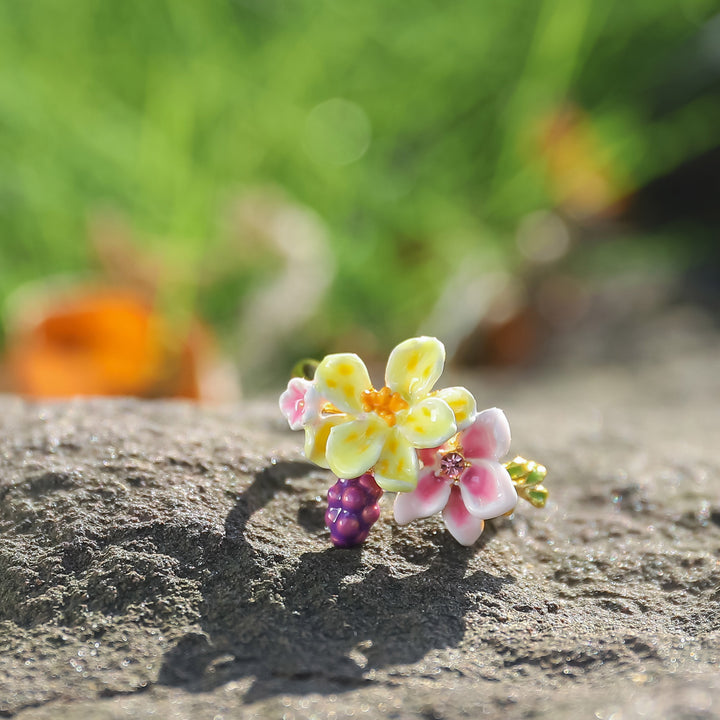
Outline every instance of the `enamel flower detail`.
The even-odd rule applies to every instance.
[[[295,377],[290,380],[287,388],[280,397],[279,403],[281,411],[286,418],[292,430],[299,430],[319,417],[319,400],[313,383],[303,378]]]
[[[420,337],[405,341],[394,348],[387,362],[384,387],[377,389],[373,387],[366,366],[357,355],[349,353],[327,355],[318,365],[313,381],[291,381],[279,404],[292,428],[304,427],[306,433],[305,454],[312,462],[330,468],[339,478],[354,478],[372,470],[377,484],[385,491],[411,491],[417,484],[419,465],[416,450],[439,446],[471,423],[476,413],[475,400],[469,391],[459,386],[437,391],[432,391],[444,368],[445,352],[443,344],[435,338]]]
[[[416,449],[431,448],[441,444],[471,423],[476,411],[475,399],[465,388],[458,387],[432,392],[444,368],[445,352],[443,344],[435,338],[421,337],[405,341],[394,348],[389,357],[385,374],[385,384],[379,391],[372,386],[367,369],[360,358],[353,354],[328,355],[317,368],[315,381],[319,395],[327,400],[340,417],[329,420],[332,424],[327,433],[325,454],[328,465],[338,477],[351,478],[373,469],[376,482],[383,490],[407,492],[417,485],[419,466]]]
[[[419,454],[424,465],[416,488],[411,492],[397,494],[394,507],[395,520],[401,525],[442,511],[445,524],[450,533],[463,545],[472,545],[482,533],[485,520],[503,515],[515,509],[518,495],[510,475],[499,459],[508,452],[510,444],[510,428],[504,413],[496,407],[479,413],[472,424],[449,442],[431,450],[421,450]]]

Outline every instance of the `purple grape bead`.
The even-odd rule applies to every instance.
[[[379,518],[380,510],[378,502],[384,492],[376,483],[371,473],[366,473],[361,476],[350,479],[339,479],[328,491],[328,507],[325,517],[326,524],[331,534],[331,540],[336,547],[352,547],[365,541],[371,527]]]

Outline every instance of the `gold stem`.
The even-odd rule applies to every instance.
[[[548,500],[549,492],[542,483],[547,474],[547,469],[542,465],[518,456],[504,465],[514,484],[519,497],[525,500],[537,508],[543,508]]]

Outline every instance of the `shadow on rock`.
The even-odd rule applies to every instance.
[[[306,552],[294,563],[288,551],[270,555],[251,546],[244,532],[250,515],[266,504],[279,488],[280,473],[293,468],[276,468],[272,477],[263,472],[243,494],[226,520],[226,539],[205,581],[201,632],[188,633],[167,653],[158,682],[204,692],[229,681],[247,677],[255,679],[245,700],[251,701],[283,691],[291,681],[303,682],[303,692],[321,691],[332,685],[336,690],[365,683],[368,669],[414,663],[432,650],[458,646],[464,635],[466,613],[477,605],[478,594],[496,595],[512,578],[499,578],[481,571],[466,576],[467,564],[475,551],[436,539],[438,546],[421,572],[398,578],[387,565],[371,562],[361,549]]]

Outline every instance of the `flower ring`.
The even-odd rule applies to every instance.
[[[519,457],[503,465],[500,461],[510,447],[510,428],[503,412],[495,407],[477,414],[476,400],[468,390],[461,386],[433,390],[445,366],[445,348],[438,339],[418,336],[396,345],[388,358],[383,386],[378,390],[372,385],[367,368],[357,354],[345,353],[327,355],[316,367],[313,377],[293,378],[280,398],[280,409],[293,430],[305,429],[305,457],[322,467],[329,468],[340,478],[329,490],[326,520],[334,545],[347,548],[362,542],[379,516],[379,502],[384,491],[398,492],[394,507],[395,520],[401,525],[442,511],[446,527],[461,544],[472,545],[482,533],[485,520],[512,512],[519,496],[537,507],[544,507],[548,493],[542,483],[547,471],[543,466]]]

